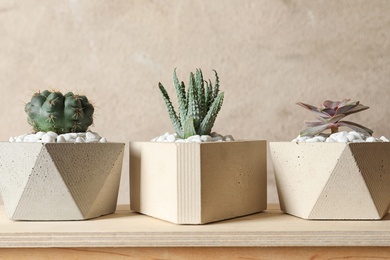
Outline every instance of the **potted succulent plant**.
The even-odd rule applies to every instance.
[[[197,69],[195,74],[190,72],[189,86],[187,91],[184,82],[179,82],[175,69],[173,77],[178,99],[179,113],[176,113],[166,90],[160,82],[159,87],[168,110],[171,121],[176,133],[163,135],[148,142],[130,142],[130,200],[131,210],[178,224],[201,224],[241,216],[266,210],[266,141],[236,141],[229,135],[224,137],[211,132],[212,128],[223,102],[224,94],[219,92],[219,79],[216,71],[214,87],[211,81],[204,81],[201,69]]]
[[[88,127],[92,124],[94,108],[85,96],[74,94],[70,92],[64,95],[60,92],[45,91],[36,93],[26,105],[25,110],[28,116],[28,123],[33,126],[34,133],[22,135],[0,143],[0,191],[8,218],[15,220],[80,220],[93,218],[115,212],[124,151],[124,143],[115,143],[107,142],[96,133],[87,131]]]
[[[390,204],[390,192],[388,188],[390,184],[390,144],[388,139],[384,137],[376,138],[372,136],[373,131],[365,126],[348,121],[342,120],[348,115],[368,109],[368,107],[356,102],[347,99],[340,101],[325,101],[320,108],[303,103],[297,104],[315,113],[318,121],[306,122],[307,128],[301,132],[299,136],[291,142],[270,142],[271,155],[273,163],[276,182],[281,208],[284,212],[306,219],[380,219],[387,214]],[[351,128],[351,132],[343,131],[339,132],[340,127]]]

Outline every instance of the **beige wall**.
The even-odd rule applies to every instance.
[[[222,88],[225,92],[225,103],[213,129],[223,134],[232,134],[237,138],[251,138],[272,140],[292,140],[304,126],[302,121],[312,118],[310,113],[295,105],[298,100],[318,105],[325,99],[353,98],[372,108],[351,118],[372,128],[376,135],[390,135],[390,129],[386,118],[390,118],[390,1],[302,1],[218,0],[208,1],[192,0],[150,1],[146,0],[100,1],[36,1],[30,0],[12,1],[2,0],[0,4],[0,89],[1,117],[0,140],[6,141],[9,137],[31,131],[22,108],[34,91],[52,88],[63,91],[73,90],[88,96],[97,107],[93,130],[113,141],[148,140],[172,129],[156,84],[161,81],[173,95],[172,72],[177,66],[179,77],[187,83],[189,72],[200,66],[207,78],[212,77],[212,68],[219,72]],[[128,154],[126,154],[119,203],[128,203]],[[270,202],[276,201],[275,188],[271,186]]]

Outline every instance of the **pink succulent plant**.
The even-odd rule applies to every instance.
[[[323,132],[328,129],[330,129],[332,133],[338,132],[338,127],[347,127],[355,131],[371,136],[373,132],[372,130],[359,124],[353,122],[347,121],[339,121],[348,115],[362,111],[370,108],[359,103],[359,101],[350,102],[350,99],[345,99],[341,101],[335,101],[327,100],[323,102],[322,106],[318,108],[314,106],[299,102],[297,104],[309,110],[315,114],[318,121],[306,122],[304,123],[309,127],[299,133],[302,136],[314,136],[319,134]]]

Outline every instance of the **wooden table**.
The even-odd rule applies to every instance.
[[[115,214],[87,221],[40,222],[14,221],[8,220],[5,214],[3,206],[0,206],[0,259],[28,257],[32,259],[48,259],[80,258],[107,259],[209,259],[232,259],[236,258],[249,259],[305,259],[334,259],[350,257],[361,257],[358,259],[390,259],[390,214],[380,221],[313,221],[303,220],[280,212],[277,205],[270,205],[268,210],[261,213],[205,225],[176,225],[150,217],[131,212],[127,206],[120,206]]]

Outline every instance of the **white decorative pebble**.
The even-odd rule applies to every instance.
[[[316,136],[302,136],[304,137],[298,136],[299,137],[293,139],[292,142],[346,142],[351,142],[355,143],[364,142],[388,142],[390,141],[386,137],[382,136],[379,138],[377,138],[354,131],[349,132],[345,131],[336,133],[330,134],[329,138],[325,138],[325,137],[320,135]]]
[[[24,142],[36,142],[40,140],[40,138],[35,135],[31,134],[33,135],[27,135],[24,140]]]
[[[328,137],[325,142],[331,143],[336,142],[335,139],[331,138],[333,137]]]
[[[58,134],[54,132],[50,131],[45,134],[53,137],[56,138],[57,138]]]
[[[216,137],[212,137],[212,141],[216,142],[221,141],[223,141],[223,137],[219,136],[214,136]]]
[[[201,141],[201,137],[198,135],[193,135],[195,136],[191,136],[187,138],[188,142],[196,142],[200,143]]]
[[[75,141],[77,143],[84,143],[85,142],[83,138],[81,137],[77,137]]]
[[[100,135],[94,132],[86,132],[85,136],[87,140],[99,141],[101,139]]]
[[[72,142],[107,142],[106,138],[101,138],[99,134],[94,132],[90,132],[70,133],[58,135],[57,133],[53,132],[38,132],[34,134],[25,134],[15,137],[10,137],[8,142],[33,142],[50,143],[59,142],[57,143]],[[88,135],[89,139],[87,137]]]
[[[169,142],[174,142],[176,139],[175,135],[171,134],[170,134],[166,136],[166,141]]]
[[[61,137],[64,139],[65,139],[66,143],[67,142],[73,138],[68,134],[62,134],[58,136]]]
[[[38,138],[39,139],[41,139],[44,134],[47,134],[44,132],[40,131],[35,134]]]
[[[300,137],[302,136],[298,137],[298,142],[302,142],[308,140],[306,139],[310,139],[310,137],[304,136]]]
[[[52,136],[48,134],[46,134],[42,136],[41,141],[46,143],[50,143],[55,142],[55,138]]]
[[[349,134],[354,136],[355,138],[353,139],[362,139],[362,136],[358,133],[356,131],[353,131],[349,132]]]
[[[340,136],[338,136],[337,141],[340,142],[348,142],[349,141],[347,137],[348,136],[342,135]]]
[[[68,135],[69,135],[71,139],[75,139],[79,136],[78,135],[77,133],[68,133]]]
[[[157,138],[157,142],[164,142],[162,141],[166,140],[166,136],[164,135],[162,136],[161,136]]]
[[[17,137],[15,141],[18,142],[23,142],[24,138],[24,136],[20,136],[18,137]]]
[[[346,136],[349,142],[353,142],[351,141],[355,140],[355,135],[351,134],[347,134],[347,136]]]
[[[191,136],[186,139],[178,138],[177,134],[172,134],[166,133],[163,135],[156,137],[151,140],[153,142],[171,142],[184,143],[199,142],[197,143],[206,142],[215,142],[230,141],[234,141],[234,139],[232,135],[228,135],[224,136],[214,132],[209,135],[201,135],[203,136],[197,135]]]
[[[234,139],[232,135],[227,135],[223,137],[223,141],[234,141]]]
[[[212,137],[208,135],[202,135],[201,137],[201,141],[204,142],[208,142],[212,141]]]
[[[57,137],[57,142],[60,143],[65,143],[66,141],[65,137],[62,135],[61,135]]]
[[[210,133],[210,136],[213,137],[219,137],[217,136],[222,137],[223,137],[223,136],[215,132]]]

